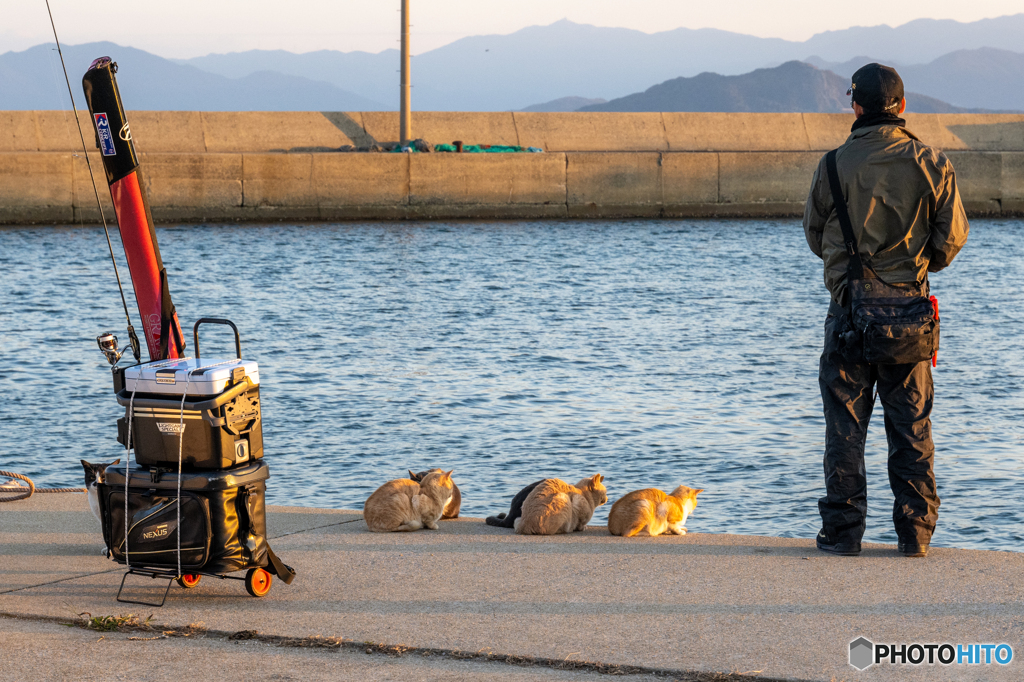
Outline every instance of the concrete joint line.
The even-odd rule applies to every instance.
[[[412,154],[402,154],[405,157],[404,162],[405,190],[404,192],[405,196],[404,204],[408,206],[413,204],[411,177]]]
[[[161,632],[165,635],[194,638],[199,634],[205,639],[216,639],[224,641],[254,641],[282,648],[350,650],[390,657],[401,657],[405,655],[416,655],[426,658],[442,658],[460,661],[473,661],[519,667],[530,667],[598,674],[611,676],[642,675],[685,682],[783,682],[779,679],[735,673],[726,673],[680,670],[573,660],[568,657],[562,659],[495,653],[488,647],[475,652],[429,647],[419,647],[368,641],[359,642],[341,637],[320,636],[300,637],[262,634],[253,630],[231,632],[223,630],[196,630],[194,626],[171,626],[162,624],[148,627],[120,627],[118,632]],[[0,611],[0,618],[68,625],[89,630],[84,621],[58,617]]]
[[[31,585],[0,591],[0,595],[21,591],[78,579],[92,576],[105,574],[120,571],[120,566],[102,571],[78,575],[34,585]]]
[[[517,146],[522,146],[522,141],[518,129],[518,125],[516,117],[515,112],[511,112],[512,122],[513,120],[513,126],[516,136],[516,142]]]
[[[308,178],[308,188],[307,190],[310,196],[312,196],[315,203],[316,212],[318,219],[322,219],[321,214],[321,203],[314,172],[314,155],[309,153]]]
[[[568,181],[569,153],[563,151],[563,157],[565,162],[563,166],[563,184],[565,189],[564,200],[564,204],[566,208],[567,215],[568,215],[569,205],[569,185]]]
[[[201,128],[203,140],[204,153],[209,153],[208,134],[206,114],[205,112],[200,112]]]
[[[813,150],[808,129],[807,128],[807,123],[806,114],[802,112],[801,117],[801,121],[802,127],[807,145],[807,150]]]
[[[273,540],[297,534],[300,534],[319,529],[337,526],[362,521],[362,517],[343,521],[294,531],[277,535],[272,537],[268,537],[268,540]]]
[[[665,152],[659,152],[657,158],[657,195],[658,203],[661,208],[659,212],[659,217],[664,218],[665,194],[664,163]],[[664,115],[661,116],[663,127],[664,129]],[[666,144],[667,142],[667,132],[666,134]]]
[[[123,570],[128,570],[126,566],[119,566],[102,571],[78,575],[38,584],[24,586],[6,590],[0,590],[0,595],[21,591],[97,575],[101,575],[116,572]],[[330,527],[361,521],[362,517],[343,521],[285,533],[271,537],[268,536],[268,540],[273,540],[293,535]],[[0,616],[5,615],[0,612]]]
[[[716,171],[717,184],[716,203],[721,204],[722,203],[721,180],[722,175],[721,168],[721,153],[715,153],[717,173]]]

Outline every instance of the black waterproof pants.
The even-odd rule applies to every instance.
[[[824,349],[820,361],[819,380],[826,424],[824,467],[826,496],[819,499],[819,510],[826,534],[834,542],[859,543],[866,527],[867,486],[864,456],[866,434],[874,403],[874,389],[876,385],[884,411],[884,422],[888,443],[888,480],[895,497],[893,519],[898,538],[906,544],[928,544],[935,527],[940,502],[933,473],[934,453],[930,417],[934,396],[930,362],[901,365],[881,365],[847,362],[838,353],[840,335],[848,312],[833,301],[826,319]]]

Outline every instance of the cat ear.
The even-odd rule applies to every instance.
[[[593,478],[596,484],[597,483],[601,483],[604,479],[603,475],[602,475],[598,473]]]
[[[416,472],[415,474],[411,469],[408,472],[411,480],[415,481],[419,481],[419,477],[418,479]]]
[[[91,467],[91,464],[82,459],[80,461],[84,469],[88,471]]]
[[[107,466],[112,466],[116,465],[120,462],[120,458],[119,458],[115,460],[109,465]]]
[[[454,469],[453,469],[445,473],[443,478],[446,479],[451,480],[451,477],[454,471]]]
[[[704,491],[704,489],[698,489],[693,492],[694,496]]]

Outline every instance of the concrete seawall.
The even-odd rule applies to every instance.
[[[336,153],[338,146],[393,141],[398,137],[398,114],[386,112],[137,112],[128,114],[154,216],[157,221],[460,218],[755,216],[801,215],[810,179],[821,154],[846,140],[852,114],[606,113],[483,113],[419,112],[414,115],[414,134],[435,144],[459,139],[468,142],[542,147],[544,154],[444,154]],[[0,223],[68,223],[99,219],[73,116],[59,111],[0,111]],[[1024,213],[1024,115],[909,115],[907,126],[928,143],[944,149],[954,163],[965,204],[971,213],[1003,215]],[[98,153],[91,153],[105,203],[110,208]],[[88,135],[91,130],[87,114],[79,114]]]

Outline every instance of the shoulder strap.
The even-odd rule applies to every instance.
[[[850,257],[847,274],[849,279],[863,279],[863,264],[859,254],[849,215],[846,201],[840,184],[836,162],[837,150],[832,150],[826,156],[826,164],[830,187],[835,207],[840,224],[847,252]]]

